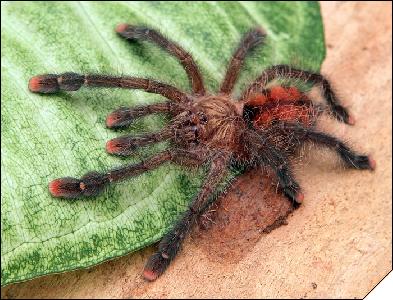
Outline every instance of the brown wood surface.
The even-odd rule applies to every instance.
[[[151,247],[89,269],[42,277],[26,282],[7,286],[1,289],[1,298],[203,298],[356,298],[362,298],[391,269],[392,239],[392,60],[392,2],[340,2],[321,2],[327,46],[327,57],[323,65],[322,73],[328,75],[344,101],[358,121],[353,128],[324,119],[323,128],[349,141],[352,146],[363,152],[372,153],[377,162],[376,172],[348,170],[342,168],[332,154],[325,150],[319,150],[303,157],[296,165],[296,172],[305,194],[305,199],[301,208],[290,214],[286,221],[288,225],[279,227],[268,234],[261,232],[276,219],[287,214],[289,202],[275,194],[274,180],[267,179],[265,174],[255,171],[246,174],[237,180],[212,213],[213,222],[209,228],[197,228],[187,240],[181,253],[163,276],[154,283],[146,283],[140,275],[148,256],[155,250]]]

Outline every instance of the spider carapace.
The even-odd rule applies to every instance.
[[[49,191],[54,197],[71,198],[97,195],[107,184],[135,176],[156,168],[166,162],[195,167],[207,166],[208,170],[205,180],[197,196],[190,201],[189,207],[159,243],[157,252],[151,256],[147,263],[143,275],[148,280],[154,280],[162,274],[177,254],[185,237],[205,209],[210,197],[217,186],[225,177],[231,164],[243,165],[248,168],[270,167],[276,174],[281,191],[291,202],[296,209],[304,198],[291,168],[290,158],[294,156],[301,145],[311,142],[334,150],[348,168],[373,170],[376,162],[368,156],[358,154],[347,145],[335,137],[317,129],[315,125],[319,115],[325,111],[329,113],[339,121],[354,125],[354,120],[340,103],[327,79],[318,73],[302,70],[286,65],[276,65],[263,70],[260,76],[248,86],[239,99],[233,99],[232,92],[247,53],[253,48],[263,42],[266,36],[265,30],[258,27],[246,33],[240,42],[231,59],[224,79],[217,94],[208,93],[205,89],[201,74],[192,56],[177,44],[169,40],[153,29],[125,24],[121,24],[116,27],[116,32],[122,37],[132,40],[145,40],[156,44],[178,59],[186,71],[192,88],[192,92],[183,92],[172,86],[155,80],[128,76],[114,76],[95,74],[80,75],[76,73],[48,74],[32,77],[29,82],[30,91],[38,93],[54,93],[60,91],[75,91],[83,86],[92,87],[139,89],[164,96],[168,101],[154,104],[134,107],[122,107],[107,115],[106,126],[111,129],[127,127],[137,118],[156,113],[165,113],[171,118],[169,124],[157,132],[141,135],[126,135],[108,141],[106,145],[107,153],[124,156],[132,155],[136,148],[163,141],[169,141],[169,148],[141,162],[102,172],[89,172],[81,178],[66,177],[54,180],[49,184]],[[279,78],[299,81],[320,87],[327,105],[315,104],[308,94],[291,85],[270,84]]]

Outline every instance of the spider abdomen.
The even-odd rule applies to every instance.
[[[313,124],[315,120],[315,109],[312,103],[307,96],[295,87],[290,87],[274,86],[273,88],[267,89],[260,93],[252,95],[246,103],[245,108],[248,113],[248,119],[254,127],[261,128],[266,128],[272,125],[272,123],[279,121],[301,123],[302,125],[309,126]]]

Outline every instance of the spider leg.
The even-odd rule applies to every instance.
[[[178,149],[174,151],[174,153],[172,161],[180,165],[188,167],[197,167],[203,164],[206,158],[206,157],[205,153],[203,149],[191,150],[186,150]]]
[[[261,153],[261,159],[264,164],[270,166],[274,170],[279,181],[280,186],[282,189],[284,194],[291,202],[294,208],[298,208],[303,200],[304,196],[300,191],[300,187],[293,175],[291,168],[288,161],[277,149],[271,148],[271,145],[265,148]]]
[[[245,34],[239,45],[237,49],[234,53],[231,60],[226,73],[225,78],[222,83],[220,90],[221,93],[226,94],[230,94],[232,91],[238,77],[239,72],[244,62],[247,53],[253,48],[262,43],[266,35],[263,29],[258,27]]]
[[[291,202],[294,208],[298,208],[300,205],[304,197],[301,192],[300,187],[293,175],[289,162],[285,154],[268,141],[267,137],[261,131],[257,132],[249,130],[245,136],[245,142],[251,154],[252,158],[257,164],[266,165],[273,169],[279,181],[279,184],[282,189],[284,194]]]
[[[144,276],[146,280],[152,281],[158,278],[167,268],[178,252],[183,241],[200,214],[213,191],[224,177],[226,173],[229,156],[220,154],[213,157],[213,158],[209,173],[203,185],[201,190],[195,199],[191,203],[190,207],[183,215],[176,224],[163,238],[160,242],[158,247],[158,251],[149,258],[144,270]]]
[[[173,133],[170,128],[165,128],[160,131],[155,133],[151,133],[143,135],[126,135],[111,139],[106,144],[106,151],[110,154],[121,156],[128,156],[132,154],[137,148],[142,147],[147,145],[164,141],[172,137]]]
[[[310,83],[314,85],[319,85],[322,89],[323,95],[329,106],[331,111],[336,119],[350,125],[354,125],[354,119],[349,114],[346,108],[341,105],[339,100],[335,94],[328,80],[320,74],[294,68],[287,65],[275,65],[265,70],[247,89],[243,94],[241,98],[243,101],[247,99],[256,91],[261,89],[269,82],[277,78],[284,78],[299,79],[307,83]]]
[[[306,127],[300,124],[283,123],[282,125],[284,130],[287,130],[290,135],[297,139],[298,144],[300,144],[304,141],[308,141],[316,143],[330,148],[336,151],[337,153],[349,168],[374,170],[376,166],[375,160],[370,156],[357,154],[357,153],[349,148],[345,143],[341,141],[337,138],[325,133],[318,131],[315,129]]]
[[[189,101],[189,96],[185,93],[170,85],[149,79],[126,76],[118,77],[106,75],[99,75],[89,74],[85,75],[68,72],[70,73],[56,74],[49,74],[39,75],[31,78],[29,82],[29,89],[31,92],[42,93],[55,93],[62,90],[65,91],[75,91],[79,89],[84,85],[88,87],[124,88],[127,89],[141,89],[150,93],[160,94],[170,100],[178,102]]]
[[[115,182],[139,175],[147,171],[152,170],[164,163],[172,159],[172,152],[168,150],[157,154],[142,162],[135,164],[128,165],[107,171],[106,173],[90,172],[86,174],[80,179],[69,177],[61,178],[53,180],[49,185],[49,192],[55,197],[67,198],[69,199],[83,197],[94,196],[100,193],[107,184]]]
[[[191,122],[191,120],[187,120],[185,125],[181,119],[180,121],[175,119],[166,127],[158,132],[141,135],[128,135],[122,136],[109,140],[106,145],[106,149],[108,153],[121,156],[129,156],[139,147],[145,146],[154,143],[164,141],[169,139],[176,144],[191,144],[195,147],[198,143],[198,127],[192,124],[186,124]],[[187,152],[188,160],[191,156],[191,152]],[[195,160],[194,158],[190,160]]]
[[[106,123],[107,127],[111,129],[115,129],[127,127],[129,125],[137,118],[152,114],[161,113],[168,113],[172,116],[178,114],[181,110],[181,106],[177,103],[168,101],[166,102],[153,104],[134,107],[121,107],[111,113],[107,116]]]
[[[184,68],[189,78],[192,88],[194,94],[201,95],[205,95],[205,90],[201,74],[192,56],[181,47],[177,44],[169,40],[163,36],[158,32],[150,28],[125,24],[119,24],[116,28],[116,32],[121,36],[127,39],[134,40],[146,40],[155,43],[159,46],[178,59]]]

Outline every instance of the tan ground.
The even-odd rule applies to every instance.
[[[100,265],[90,269],[43,277],[23,283],[7,286],[1,290],[1,298],[207,298],[211,297],[240,298],[362,298],[391,269],[392,239],[392,138],[392,20],[392,3],[382,3],[331,2],[322,4],[322,12],[325,25],[328,54],[322,69],[331,79],[343,100],[357,120],[356,127],[346,127],[333,122],[325,122],[324,127],[339,136],[348,138],[357,149],[372,154],[377,162],[377,169],[374,173],[366,171],[346,171],[339,167],[333,156],[324,151],[313,154],[297,167],[297,173],[305,193],[305,201],[301,208],[287,218],[288,225],[279,227],[268,234],[260,232],[279,215],[285,215],[288,208],[287,200],[274,194],[274,187],[257,172],[252,172],[241,177],[221,201],[214,216],[214,224],[208,229],[197,229],[186,242],[182,252],[164,275],[154,283],[146,283],[140,275],[147,258],[154,251],[153,247]]]

